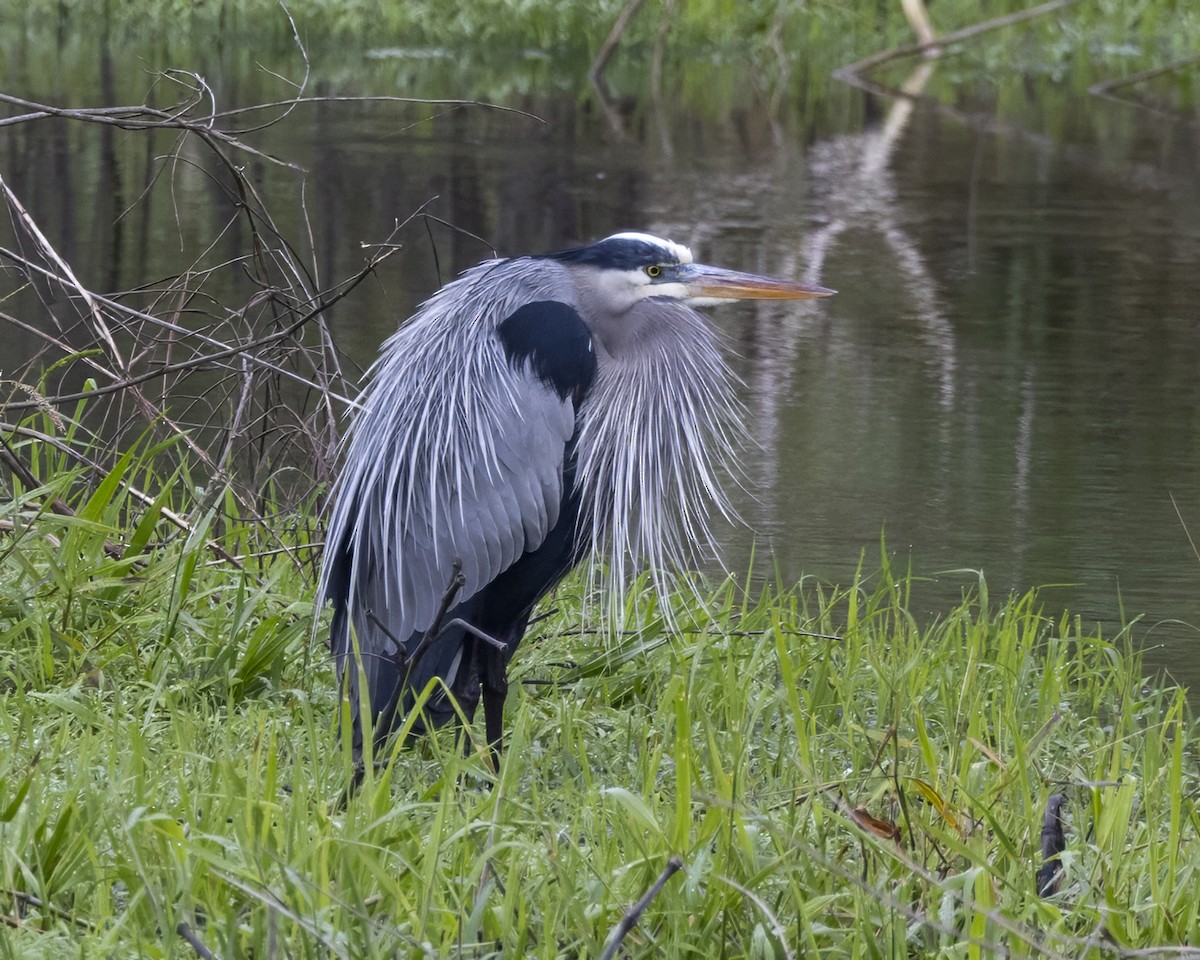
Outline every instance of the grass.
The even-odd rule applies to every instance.
[[[1182,691],[1146,683],[1128,635],[1105,639],[1070,618],[1046,618],[1035,593],[992,600],[983,577],[970,580],[962,604],[923,624],[910,613],[914,578],[881,563],[842,587],[813,583],[746,594],[733,580],[680,595],[670,618],[637,592],[629,598],[628,634],[593,624],[581,582],[565,587],[514,663],[506,766],[493,777],[477,735],[467,756],[452,732],[390,750],[346,808],[336,803],[351,771],[333,678],[313,622],[312,509],[275,515],[270,490],[256,503],[271,525],[238,520],[246,500],[194,480],[180,448],[130,442],[115,457],[73,436],[83,410],[35,429],[114,467],[99,476],[28,432],[4,438],[31,475],[9,477],[0,512],[0,957],[188,957],[601,956],[615,926],[676,856],[683,861],[621,944],[630,957],[1200,956],[1197,730]],[[1075,24],[1101,27],[1091,47],[1118,58],[1128,18],[1185,49],[1197,21],[1181,4],[1081,5],[1080,18],[1038,24],[1058,44],[1049,60],[1031,43],[1038,69],[1077,61]],[[262,21],[298,71],[289,26],[272,0],[241,4],[121,6],[118,15],[145,21],[156,11],[186,26],[221,14]],[[1070,823],[1060,892],[1043,900],[1034,890],[1044,809],[1051,795],[1066,791]],[[759,3],[738,8],[764,37],[778,21],[781,40],[840,21],[839,6]],[[736,4],[680,4],[679,44],[731,34],[724,17]],[[20,60],[59,78],[69,64],[93,64],[95,31],[64,30],[66,53]],[[79,23],[63,3],[36,3],[12,42],[41,50],[37,24]],[[571,4],[599,39],[619,5]],[[377,43],[376,4],[348,4],[365,36]],[[473,32],[434,13],[426,43]],[[944,29],[978,12],[958,0],[936,15]],[[650,44],[662,20],[643,16],[629,42]],[[903,23],[890,3],[888,25],[871,49],[901,37]],[[510,4],[559,31],[551,6]],[[1147,42],[1144,65],[1162,64],[1180,51]],[[341,44],[342,33],[311,30],[316,50]],[[698,98],[712,94],[711,72],[697,59]],[[479,30],[505,30],[510,19],[484,15]],[[397,17],[435,5],[394,5]],[[875,22],[867,4],[854,23]]]
[[[242,556],[278,542],[223,515],[224,501],[190,504],[186,482],[154,476],[154,450],[133,448],[100,484],[88,486],[44,447],[15,447],[45,481],[39,489],[16,489],[0,515],[0,677],[0,957],[216,957],[599,956],[614,926],[676,854],[684,863],[621,944],[629,956],[883,957],[1102,956],[1200,942],[1197,737],[1182,691],[1147,684],[1129,647],[1040,614],[1036,593],[991,602],[982,577],[961,605],[922,627],[907,610],[912,579],[882,568],[843,589],[814,584],[749,597],[731,581],[709,590],[704,606],[682,594],[671,619],[630,602],[637,629],[619,636],[581,630],[580,584],[563,590],[514,663],[506,764],[493,779],[478,741],[467,757],[451,732],[390,751],[344,810],[336,804],[351,764],[337,733],[338,706],[331,669],[311,631],[312,576],[303,535],[240,568],[216,558],[213,543]],[[1040,900],[1034,887],[1044,806],[1051,793],[1066,790],[1071,821],[1060,893]],[[158,519],[166,506],[194,519],[191,533],[174,533]],[[149,508],[130,500],[128,485],[160,491]],[[68,517],[43,509],[56,495],[74,508]]]

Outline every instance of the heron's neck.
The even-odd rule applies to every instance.
[[[592,308],[595,301],[585,295],[580,296],[579,309],[596,342],[599,356],[621,366],[639,368],[646,365],[657,366],[669,363],[673,352],[680,349],[686,350],[689,342],[713,339],[708,322],[683,302],[668,298],[645,298],[633,300],[621,310]]]
[[[666,321],[645,326],[636,345],[623,340],[618,351],[597,345],[598,375],[580,411],[576,482],[582,498],[581,522],[610,578],[610,596],[622,597],[632,572],[647,568],[664,596],[672,569],[690,568],[697,556],[713,553],[707,517],[712,509],[728,517],[730,509],[720,486],[733,468],[744,435],[743,418],[735,387],[737,379],[722,357],[716,333],[704,318],[680,303],[676,310],[660,310],[653,319]]]

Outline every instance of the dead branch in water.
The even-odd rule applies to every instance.
[[[834,71],[834,76],[852,85],[863,87],[866,73],[890,61],[923,54],[939,54],[947,47],[997,29],[1043,16],[1076,3],[1078,0],[1050,0],[1052,1],[1029,9],[991,19],[930,39],[924,39],[917,43],[901,46],[878,52]]]

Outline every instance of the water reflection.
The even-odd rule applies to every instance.
[[[716,314],[736,353],[759,446],[747,461],[755,485],[740,508],[755,532],[731,531],[728,564],[743,570],[753,544],[770,549],[785,580],[805,575],[845,583],[865,550],[870,570],[884,529],[889,550],[932,580],[917,599],[932,616],[971,578],[935,575],[944,569],[983,569],[995,594],[1036,584],[1076,584],[1045,595],[1109,626],[1144,612],[1141,631],[1183,679],[1200,682],[1196,633],[1172,621],[1200,622],[1200,569],[1175,510],[1200,535],[1200,314],[1200,170],[1194,132],[1065,90],[1040,89],[1021,116],[926,104],[917,96],[937,81],[936,67],[923,63],[903,81],[909,97],[893,100],[836,88],[817,114],[771,92],[712,117],[669,97],[615,101],[624,140],[611,137],[612,118],[585,94],[514,95],[510,101],[545,121],[479,110],[440,112],[375,104],[312,104],[254,140],[256,146],[305,165],[307,178],[252,163],[255,180],[320,282],[354,274],[363,261],[362,243],[382,241],[393,225],[424,205],[460,230],[415,223],[399,235],[406,249],[331,317],[349,369],[367,364],[398,321],[452,274],[489,254],[555,249],[629,227],[653,230],[693,246],[699,259],[822,283],[841,292],[820,306],[744,304]],[[115,217],[151,180],[167,140],[48,124],[0,130],[4,174],[81,277],[101,290],[123,289],[185,268],[214,240],[213,262],[241,255],[248,243],[236,208],[199,154],[185,154],[167,174],[168,185]],[[259,85],[226,62],[209,80],[233,97],[255,98]],[[0,330],[6,357],[35,349],[29,338],[5,324]],[[1068,123],[1049,129],[1047,96],[1060,96]]]

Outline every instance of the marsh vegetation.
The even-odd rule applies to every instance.
[[[436,174],[405,177],[390,136],[468,186],[454,223],[552,245],[554,229],[593,232],[624,193],[667,224],[684,211],[755,234],[743,197],[796,200],[733,150],[728,184],[697,212],[698,178],[623,171],[612,192],[580,193],[499,185],[438,144],[481,134],[501,170],[541,162],[502,153],[513,128],[543,107],[561,127],[585,116],[627,145],[651,128],[667,158],[712,116],[761,108],[773,123],[726,134],[746,147],[807,138],[879,107],[829,77],[834,67],[909,38],[894,5],[676,3],[645,7],[620,42],[662,70],[655,81],[629,56],[609,65],[611,90],[659,81],[688,112],[678,126],[656,118],[656,102],[544,91],[582,77],[623,3],[505,4],[503,16],[439,4],[288,4],[134,4],[76,10],[37,1],[2,11],[6,118],[0,121],[5,224],[0,319],[6,339],[0,405],[0,957],[125,956],[195,957],[601,956],[630,907],[679,861],[619,945],[630,956],[1200,957],[1200,741],[1186,691],[1144,669],[1136,611],[1101,628],[1025,585],[1012,591],[969,569],[938,574],[938,606],[925,599],[930,579],[888,541],[845,553],[841,578],[711,574],[677,595],[668,616],[643,589],[630,592],[625,631],[612,630],[583,577],[560,588],[512,666],[507,762],[496,776],[475,730],[389,744],[350,803],[339,803],[352,766],[313,591],[323,506],[347,404],[380,336],[436,278],[487,253],[427,207]],[[1200,34],[1190,3],[1088,4],[958,52],[922,83],[946,110],[1012,130],[1025,92],[1092,84],[1185,61]],[[839,132],[812,163],[861,175],[860,154],[880,156],[873,209],[824,192],[790,235],[820,238],[802,252],[825,258],[840,234],[884,237],[928,323],[914,326],[926,356],[904,369],[941,386],[943,406],[990,397],[984,379],[954,386],[972,351],[945,351],[948,308],[895,211],[885,168],[895,141]],[[1166,322],[1191,299],[1182,264],[1193,236],[1183,218],[1132,238],[1158,255],[1151,285],[1172,295],[1161,310],[1177,364],[1190,370],[1185,333]],[[1072,170],[1119,167],[1158,181],[1188,211],[1168,142],[1160,166],[1144,163],[1146,128],[1133,121]],[[1182,126],[1195,116],[1194,72],[1180,66],[1119,92]],[[365,101],[420,71],[458,83],[447,59],[473,57],[477,68],[455,96],[501,104]],[[977,279],[973,296],[1027,306],[1019,287],[1059,254],[1036,244],[1013,253],[1006,286]],[[1061,796],[1066,829],[1053,889],[1040,889],[1046,811]],[[367,204],[344,212],[332,187],[382,162],[403,187],[371,183]],[[1040,128],[1066,140],[1084,125],[1069,99],[1045,97]],[[978,20],[977,4],[946,0],[933,7],[943,31]],[[338,156],[332,116],[361,132],[362,156]],[[956,88],[1004,64],[1017,78],[970,87],[966,112]],[[1077,238],[1080,260],[1110,257],[1115,240]],[[152,65],[134,75],[111,56],[126,42]],[[1183,419],[1146,450],[1187,445]],[[834,484],[807,447],[801,459],[833,492]],[[902,85],[911,62],[871,74]],[[574,178],[594,161],[581,134]],[[811,342],[790,327],[785,353]],[[102,37],[100,77],[88,51]],[[241,32],[252,45],[212,41]],[[389,109],[385,135],[371,116]]]

